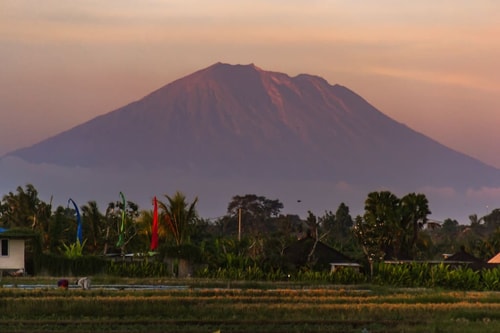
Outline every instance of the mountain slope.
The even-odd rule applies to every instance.
[[[135,102],[82,124],[32,146],[9,153],[29,162],[92,168],[122,168],[141,166],[154,170],[178,170],[202,177],[238,177],[267,179],[345,182],[367,187],[396,185],[411,188],[426,186],[454,186],[462,189],[498,183],[500,171],[442,145],[387,117],[355,93],[340,85],[331,85],[320,77],[303,74],[293,77],[280,73],[265,71],[253,65],[231,65],[218,63],[170,83]]]

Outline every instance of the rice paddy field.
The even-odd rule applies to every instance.
[[[91,290],[82,290],[73,286],[67,290],[55,288],[55,281],[3,279],[0,283],[0,332],[226,332],[359,332],[500,332],[500,292],[486,292],[448,291],[432,289],[399,289],[367,285],[361,286],[316,285],[278,283],[247,283],[185,280],[157,281],[130,280],[122,281],[95,281]]]

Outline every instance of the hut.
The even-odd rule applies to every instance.
[[[478,270],[489,267],[488,263],[487,263],[482,260],[475,257],[467,252],[464,247],[461,247],[460,251],[446,258],[444,262],[452,266],[464,266],[469,267],[474,270]]]
[[[334,271],[342,267],[355,267],[359,269],[360,265],[352,259],[338,251],[310,236],[307,236],[295,242],[283,250],[285,251],[283,256],[287,267],[295,269],[299,269],[302,267],[309,267],[316,270],[327,270]]]
[[[25,249],[27,240],[32,238],[34,235],[17,230],[11,230],[3,228],[0,228],[0,276],[2,276],[4,271],[14,276],[24,275],[26,270]]]

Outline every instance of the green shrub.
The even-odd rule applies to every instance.
[[[346,267],[348,268],[342,268],[338,269],[334,272],[330,273],[330,282],[336,284],[354,284],[365,283],[367,280],[366,276],[362,273],[356,268],[352,268]]]
[[[448,285],[442,287],[446,287],[454,289],[463,290],[478,290],[482,289],[480,282],[480,273],[471,269],[471,268],[461,266],[457,268],[450,271]]]
[[[442,263],[438,265],[433,265],[430,270],[429,279],[426,285],[426,287],[445,287],[449,284],[450,274],[450,268],[449,266]]]
[[[483,270],[481,276],[481,280],[482,286],[484,290],[492,291],[496,291],[500,290],[500,267],[496,267],[493,269],[489,269]]]
[[[75,276],[94,275],[102,273],[106,270],[106,266],[108,265],[108,261],[100,257],[94,256],[84,256],[72,258],[69,258],[65,256],[50,254],[44,254],[39,256],[36,265],[36,274],[47,274],[53,276]]]
[[[69,259],[74,259],[79,258],[83,256],[83,249],[85,245],[86,241],[85,239],[82,244],[78,239],[76,242],[69,245],[63,243],[63,247],[62,251],[65,257]]]
[[[172,275],[168,268],[166,264],[162,262],[152,261],[139,261],[135,262],[119,261],[110,261],[107,267],[107,274],[120,277],[132,277],[136,278],[151,277],[168,277]]]

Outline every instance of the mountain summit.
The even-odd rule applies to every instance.
[[[344,183],[366,189],[365,193],[380,188],[395,187],[412,192],[427,186],[450,187],[463,190],[500,183],[500,171],[466,155],[450,149],[394,120],[383,114],[354,92],[340,85],[331,85],[321,77],[303,74],[293,77],[280,73],[262,70],[254,65],[233,65],[218,63],[168,84],[139,100],[54,136],[32,146],[8,153],[36,165],[41,163],[67,167],[122,169],[141,168],[170,178],[179,173],[199,179],[244,179],[250,183],[260,180],[272,188],[274,180],[284,184],[289,182]],[[249,192],[242,185],[233,195]]]

